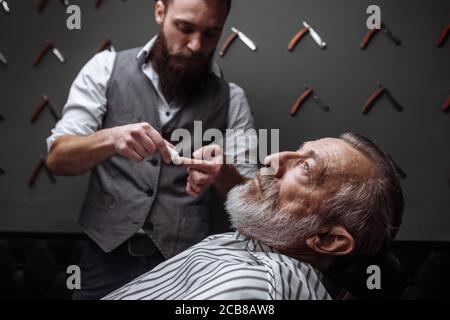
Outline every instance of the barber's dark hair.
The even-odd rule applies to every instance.
[[[377,172],[377,176],[360,182],[346,182],[332,198],[325,202],[317,216],[316,224],[323,226],[342,225],[354,237],[356,246],[352,255],[376,255],[380,249],[389,244],[395,238],[401,223],[404,207],[404,198],[395,166],[391,158],[374,143],[358,133],[351,132],[342,134],[339,138],[360,152],[372,162]]]
[[[232,0],[204,0],[207,1],[219,1],[223,2],[227,4],[227,15],[230,12],[232,3]],[[166,9],[174,0],[155,0],[155,2],[160,1],[166,6]]]

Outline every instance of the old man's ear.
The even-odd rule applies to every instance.
[[[354,239],[350,233],[343,227],[339,226],[334,226],[334,227],[323,229],[317,234],[311,237],[306,240],[307,245],[315,252],[327,255],[338,256],[344,256],[349,254],[353,251],[355,247],[355,243]]]

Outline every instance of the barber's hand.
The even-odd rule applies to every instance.
[[[188,194],[194,197],[197,197],[214,183],[217,179],[222,171],[224,160],[222,149],[217,145],[209,145],[199,149],[193,153],[193,159],[181,158],[181,162],[187,169],[189,175],[187,181],[186,190]]]
[[[116,153],[136,162],[141,162],[145,159],[154,155],[155,153],[160,152],[162,158],[165,163],[170,163],[170,154],[166,146],[167,141],[163,139],[159,132],[148,123],[144,122],[144,123],[133,124],[112,128],[112,135],[114,142]]]

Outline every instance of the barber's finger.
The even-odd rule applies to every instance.
[[[135,149],[129,147],[125,149],[122,155],[136,162],[141,162],[145,159],[139,153],[135,151]]]
[[[144,159],[147,157],[147,152],[143,146],[141,145],[139,141],[137,141],[133,138],[134,139],[129,139],[126,143],[127,147],[135,152],[141,157]]]
[[[200,194],[194,191],[193,190],[191,187],[192,186],[188,183],[187,182],[186,188],[186,192],[193,197],[198,197],[199,195]]]
[[[179,159],[181,164],[186,166],[197,165],[201,165],[205,163],[205,161],[203,160],[188,158],[184,157],[180,157]]]
[[[203,186],[196,183],[195,182],[194,180],[189,177],[187,181],[191,187],[192,190],[197,193],[201,193],[203,189]]]
[[[153,142],[161,154],[161,157],[166,164],[170,163],[171,159],[170,154],[168,150],[167,141],[164,139],[162,137],[157,130],[152,127],[151,127],[147,130],[147,134]]]
[[[183,165],[187,168],[188,168],[200,171],[207,173],[211,173],[212,172],[216,169],[217,165],[216,163],[209,161],[200,160],[184,158],[180,159],[182,165]]]
[[[204,185],[210,182],[211,180],[211,179],[210,175],[208,175],[200,171],[194,170],[195,169],[190,169],[188,170],[189,176],[192,180],[192,181],[198,185]]]
[[[172,143],[166,140],[166,143],[171,147],[174,149],[176,149],[176,146],[172,144]]]
[[[187,178],[187,182],[190,184],[192,188],[195,192],[199,192],[201,189],[201,185],[197,184],[190,176]]]
[[[133,138],[134,138],[137,145],[136,147],[138,152],[145,158],[146,158],[153,155],[156,151],[156,147],[152,140],[145,134],[140,133],[142,132],[132,132],[131,134]],[[145,151],[145,154],[140,153]]]
[[[195,151],[192,155],[194,159],[200,159],[210,161],[215,158],[221,156],[222,156],[222,151],[221,147],[216,144],[211,144],[213,145],[208,145],[201,148]]]
[[[154,155],[156,153],[157,149],[156,145],[153,142],[148,136],[145,136],[144,139],[143,145],[149,153],[150,156]]]

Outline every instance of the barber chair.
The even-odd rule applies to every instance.
[[[330,268],[325,274],[324,284],[334,299],[339,300],[388,300],[399,299],[405,284],[402,267],[399,261],[389,248],[381,251],[375,256],[363,256],[352,258],[340,258],[333,267]],[[369,278],[374,272],[367,268],[371,266],[375,266],[379,267],[380,273],[380,289],[374,288],[370,288],[367,283]]]
[[[22,234],[0,234],[0,300],[64,300],[71,299],[72,292],[67,287],[66,282],[68,274],[66,273],[68,265],[78,265],[85,242],[85,237],[76,235],[38,235]]]

